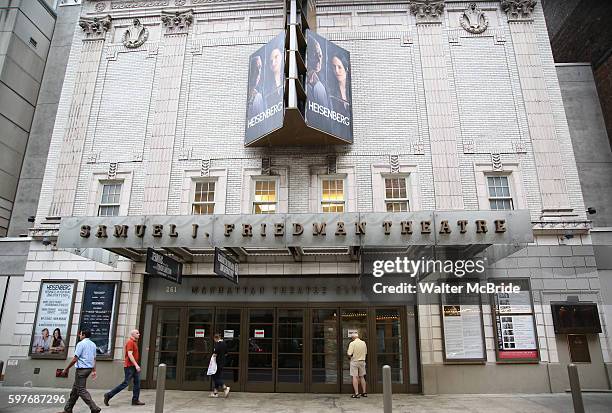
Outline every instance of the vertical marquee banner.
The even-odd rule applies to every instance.
[[[335,136],[349,143],[353,143],[353,127],[350,53],[312,31],[308,29],[307,34],[306,70],[306,108],[305,112],[306,124],[311,127]]]
[[[95,282],[86,282],[81,309],[80,324],[80,330],[87,328],[91,330],[91,340],[96,344],[97,352],[97,359],[102,360],[106,359],[113,360],[113,349],[115,336],[121,281],[111,281],[99,282]]]
[[[284,118],[285,48],[285,33],[282,32],[264,46],[259,49],[250,56],[249,63],[246,118],[245,131],[245,146],[283,126]]]
[[[31,339],[29,355],[33,358],[65,359],[67,355],[75,294],[77,280],[64,280],[60,281],[50,280],[42,280],[38,301],[36,315]]]

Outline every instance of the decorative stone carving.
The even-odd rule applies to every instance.
[[[117,169],[118,164],[113,162],[109,164],[108,177],[108,179],[116,179]]]
[[[474,34],[480,34],[484,32],[487,28],[489,23],[487,15],[474,3],[470,3],[459,19],[460,25],[468,32]]]
[[[389,158],[390,166],[390,172],[393,173],[399,173],[400,171],[399,156],[397,155],[390,155],[390,160]]]
[[[271,158],[269,157],[264,157],[263,159],[262,157],[261,174],[264,175],[270,175],[271,173]]]
[[[209,176],[210,170],[210,163],[211,163],[210,159],[203,159],[201,165],[201,175],[202,177]]]
[[[444,6],[444,0],[412,0],[410,4],[410,10],[413,15],[415,15],[417,22],[417,24],[422,23],[441,23]]]
[[[527,152],[525,143],[523,141],[517,140],[519,141],[514,141],[513,144],[514,151],[517,153],[525,153]]]
[[[112,16],[108,15],[100,19],[96,17],[92,18],[86,18],[84,17],[79,20],[79,25],[82,29],[88,39],[103,39],[106,33],[110,29],[111,23],[111,17]]]
[[[186,4],[186,0],[175,0],[175,6],[180,7],[185,5]]]
[[[95,11],[98,12],[102,12],[106,8],[106,4],[103,2],[97,2],[95,6]]]
[[[336,155],[328,155],[327,158],[327,173],[329,174],[333,174],[337,173],[337,159]]]
[[[472,139],[467,139],[463,141],[463,150],[464,154],[474,154],[475,152],[475,141]]]
[[[189,27],[193,22],[193,10],[189,10],[184,12],[177,11],[174,13],[164,13],[161,18],[163,25],[166,29],[166,34],[174,34],[187,33]]]
[[[492,167],[494,171],[501,171],[503,170],[503,166],[501,158],[501,154],[497,153],[492,153],[491,155]]]
[[[503,10],[507,15],[509,20],[530,20],[535,6],[538,2],[535,0],[501,0],[501,6]]]
[[[189,160],[192,156],[192,152],[193,152],[192,148],[186,147],[184,147],[179,150],[179,154],[178,159],[181,160]]]
[[[143,25],[141,23],[139,19],[134,19],[132,25],[126,29],[123,35],[122,41],[123,45],[127,48],[133,49],[137,48],[141,46],[145,43],[148,38],[149,34],[149,30]]]

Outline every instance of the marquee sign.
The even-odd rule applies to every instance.
[[[237,215],[148,216],[104,217],[68,217],[62,218],[57,245],[62,248],[164,248],[263,247],[267,248],[355,246],[377,248],[412,245],[444,245],[448,246],[467,245],[515,244],[533,242],[529,210],[510,211],[425,211],[401,213],[348,213]]]

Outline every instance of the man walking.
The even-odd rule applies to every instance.
[[[348,355],[350,362],[350,374],[352,377],[352,381],[354,393],[351,398],[367,397],[366,382],[364,377],[366,373],[365,367],[365,361],[367,353],[367,344],[359,338],[358,334],[355,330],[351,335],[352,340],[348,347],[347,355]],[[359,381],[363,389],[361,395],[359,392]]]
[[[137,344],[140,334],[138,330],[132,330],[129,338],[125,346],[124,353],[124,371],[125,377],[123,382],[118,385],[113,389],[104,395],[104,403],[107,407],[111,398],[128,386],[130,380],[133,380],[133,389],[132,404],[137,406],[146,404],[139,400],[140,388],[140,374],[141,368],[138,363],[139,361],[139,352]]]
[[[83,329],[79,334],[80,341],[76,345],[74,356],[66,368],[63,370],[62,375],[67,376],[70,368],[76,364],[75,380],[68,400],[64,408],[63,413],[71,413],[74,406],[79,396],[88,405],[92,413],[97,413],[102,410],[95,404],[86,388],[86,384],[87,378],[91,375],[94,381],[97,375],[95,359],[96,355],[96,345],[89,338],[91,335],[91,331],[87,329]]]
[[[213,382],[213,391],[210,396],[215,398],[218,397],[218,390],[222,390],[224,392],[224,396],[228,397],[231,388],[224,385],[222,376],[224,367],[227,349],[226,343],[222,340],[220,334],[215,334],[214,337],[215,344],[214,345],[213,355],[216,359],[217,368],[216,373],[212,376]]]

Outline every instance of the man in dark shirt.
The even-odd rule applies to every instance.
[[[215,344],[214,345],[213,355],[216,359],[217,367],[216,373],[212,376],[214,385],[213,387],[213,391],[209,397],[218,397],[218,392],[219,390],[223,391],[225,397],[228,397],[230,391],[230,387],[224,385],[222,376],[223,372],[223,368],[225,364],[226,355],[227,351],[227,347],[225,343],[221,338],[220,334],[214,334],[214,340]]]

